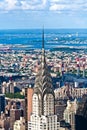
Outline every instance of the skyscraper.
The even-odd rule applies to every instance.
[[[10,130],[13,130],[13,126],[15,121],[18,120],[20,120],[20,118],[22,114],[23,113],[21,109],[19,109],[13,108],[13,105],[12,107],[10,110]]]
[[[3,113],[5,110],[5,95],[4,94],[0,94],[0,116],[2,111]]]
[[[0,82],[0,95],[2,93],[2,89],[1,84]]]
[[[33,89],[30,85],[29,87],[25,88],[25,109],[26,107],[25,114],[25,127],[26,125],[25,130],[29,129],[26,127],[28,127],[27,124],[28,126],[28,121],[30,121],[30,116],[32,112],[32,101]]]
[[[45,56],[44,43],[44,31],[43,29],[42,42],[42,54],[40,67],[37,74],[34,87],[34,91],[32,99],[32,113],[30,117],[30,121],[28,123],[28,130],[57,130],[57,115],[55,115],[54,108],[55,97],[53,88],[52,83],[51,76],[48,70],[48,68],[46,62]]]
[[[64,120],[67,122],[65,123],[69,123],[71,126],[71,130],[75,130],[75,117],[78,107],[78,103],[76,98],[74,101],[72,101],[68,100],[67,102],[67,106],[65,110],[64,111]]]

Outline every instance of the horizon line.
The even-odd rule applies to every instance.
[[[4,28],[0,29],[1,30],[32,30],[36,29],[41,30],[43,28]],[[44,28],[44,30],[49,30],[54,29],[57,30],[68,29],[72,30],[71,29],[73,30],[78,29],[87,29],[87,28]]]

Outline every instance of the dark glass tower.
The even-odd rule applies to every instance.
[[[5,110],[5,95],[1,94],[0,95],[0,116],[2,111],[3,113]]]

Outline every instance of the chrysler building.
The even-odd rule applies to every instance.
[[[57,115],[55,115],[54,105],[55,99],[55,97],[52,83],[51,76],[48,69],[46,62],[45,56],[44,41],[44,31],[43,29],[42,40],[42,52],[41,63],[35,80],[34,91],[32,99],[32,113],[30,117],[30,121],[28,123],[28,130],[58,130],[57,125]]]

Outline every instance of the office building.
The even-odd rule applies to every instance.
[[[71,125],[71,129],[74,130],[75,130],[75,117],[78,107],[78,103],[76,99],[73,101],[73,102],[69,100],[67,102],[67,106],[64,112],[64,120]]]
[[[0,94],[0,116],[2,111],[3,113],[5,110],[5,95],[4,94]]]
[[[42,53],[41,62],[36,78],[34,87],[34,91],[32,99],[32,113],[30,117],[30,121],[28,123],[28,130],[57,130],[57,115],[55,115],[54,105],[55,99],[54,91],[53,88],[52,83],[51,76],[48,69],[45,58],[44,41],[44,32],[43,30],[43,34]]]

